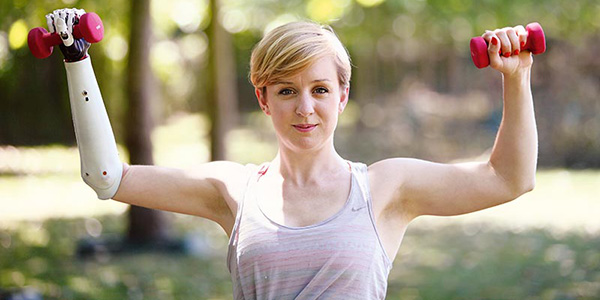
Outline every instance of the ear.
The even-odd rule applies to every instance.
[[[341,114],[344,110],[348,102],[349,98],[349,87],[344,87],[340,94],[339,110],[339,114]]]
[[[267,100],[265,93],[266,93],[266,88],[255,88],[255,94],[257,98],[259,105],[264,113],[267,115],[270,115],[270,112]]]

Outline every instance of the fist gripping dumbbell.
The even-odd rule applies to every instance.
[[[521,49],[530,51],[534,55],[540,54],[545,52],[546,48],[545,36],[542,28],[539,23],[535,22],[527,25],[526,28],[528,35],[526,43]],[[486,68],[490,63],[487,50],[489,46],[483,37],[475,37],[471,39],[470,44],[471,56],[474,63],[478,68]]]
[[[45,58],[51,55],[53,51],[53,47],[59,45],[63,44],[65,40],[72,38],[79,39],[83,38],[86,41],[90,43],[96,43],[102,40],[104,33],[104,27],[100,17],[91,11],[80,16],[77,24],[72,24],[72,33],[66,32],[68,26],[63,22],[63,28],[52,28],[49,21],[49,25],[51,32],[46,31],[46,29],[39,27],[32,29],[28,35],[28,45],[30,50],[35,57],[40,59]],[[56,27],[61,27],[58,23]]]

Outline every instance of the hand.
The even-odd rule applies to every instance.
[[[524,27],[519,25],[515,27],[508,27],[501,29],[497,29],[493,31],[487,31],[482,36],[488,44],[488,53],[490,61],[490,66],[506,75],[512,75],[522,70],[531,68],[533,62],[532,55],[529,51],[521,51],[521,47],[527,42],[528,33]]]
[[[83,38],[75,39],[73,35],[73,26],[79,23],[79,19],[86,12],[82,9],[74,9],[62,9],[56,10],[52,13],[46,15],[48,27],[50,33],[58,33],[64,43],[60,45],[60,49],[64,57],[66,62],[73,62],[81,60],[87,57],[87,52],[91,44]]]

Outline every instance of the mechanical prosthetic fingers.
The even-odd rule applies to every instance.
[[[95,190],[99,199],[110,199],[115,195],[120,184],[123,170],[123,165],[119,157],[115,140],[110,123],[94,73],[90,58],[88,57],[76,62],[65,62],[73,121],[78,146],[81,160],[81,175],[85,183]]]
[[[46,19],[48,28],[50,34],[56,33],[62,42],[59,46],[64,56],[66,61],[78,61],[88,56],[86,51],[90,48],[90,43],[95,43],[102,39],[103,29],[101,22],[98,16],[92,13],[96,18],[92,17],[91,20],[85,10],[72,8],[74,9],[62,9],[56,10],[52,13],[46,15]],[[52,51],[52,45],[45,45],[48,49],[42,47],[41,50],[34,47],[39,56],[35,57],[43,58],[49,55]],[[34,45],[41,43],[36,39],[34,34]],[[98,26],[95,31],[88,25],[94,25]],[[85,28],[83,30],[80,23],[83,19]],[[38,40],[40,34],[38,33]]]
[[[84,14],[85,14],[85,10],[81,9],[61,9],[53,11],[55,12],[46,15],[48,27],[50,33],[58,33],[61,37],[65,46],[70,46],[74,43],[73,32],[73,26],[79,22],[79,18]]]

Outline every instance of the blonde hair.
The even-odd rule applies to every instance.
[[[278,27],[267,33],[259,43],[253,49],[250,62],[250,79],[255,88],[263,88],[280,80],[297,74],[308,68],[313,63],[320,58],[330,55],[334,57],[340,86],[349,87],[351,72],[351,65],[348,53],[330,26],[309,22],[293,22]]]

